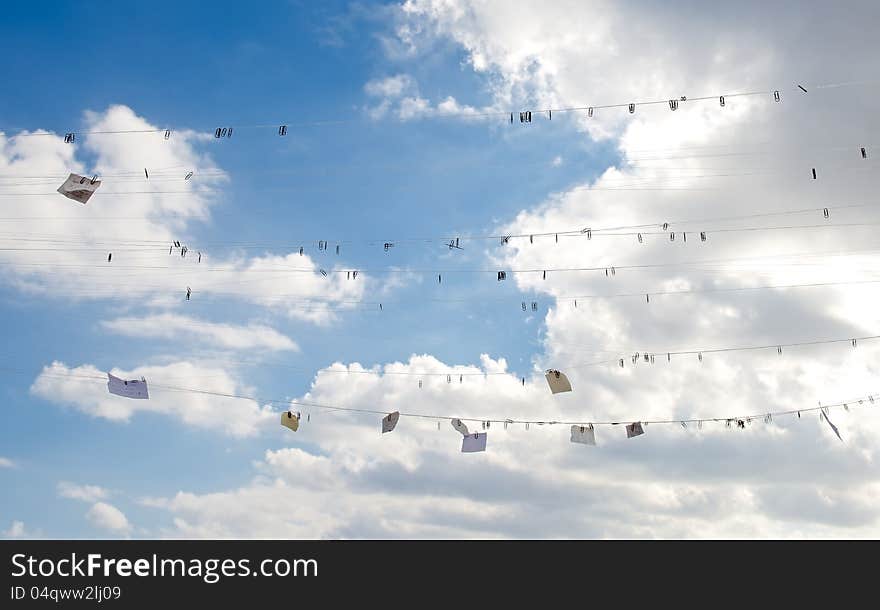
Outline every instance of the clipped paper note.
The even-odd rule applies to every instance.
[[[451,425],[464,436],[467,436],[469,433],[467,426],[459,419],[451,419]]]
[[[296,414],[294,414],[290,411],[288,411],[281,414],[281,424],[295,432],[298,430],[299,422],[300,417]]]
[[[842,442],[842,438],[837,427],[832,423],[828,417],[827,413],[823,409],[820,414],[832,429],[837,436]]]
[[[108,372],[108,391],[112,394],[134,399],[149,399],[147,384],[144,379],[138,380],[124,380],[116,377]]]
[[[572,391],[571,384],[565,375],[559,371],[551,369],[551,370],[546,371],[546,378],[553,394]]]
[[[636,422],[628,425],[626,427],[627,438],[632,438],[644,434],[643,428],[641,422]]]
[[[399,412],[395,411],[395,412],[389,414],[382,419],[382,433],[386,433],[392,431],[396,426],[399,420],[400,416]]]
[[[461,452],[465,453],[470,452],[481,452],[486,450],[487,437],[487,433],[476,433],[472,434],[468,434],[463,437]]]
[[[594,446],[596,445],[594,428],[591,426],[587,426],[571,425],[571,442]]]
[[[98,188],[101,184],[101,180],[94,180],[72,173],[71,173],[67,179],[56,191],[70,199],[85,204]]]

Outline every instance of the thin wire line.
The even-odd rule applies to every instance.
[[[561,113],[583,112],[592,109],[597,110],[657,105],[673,102],[684,105],[688,102],[696,102],[743,97],[770,95],[774,93],[775,89],[736,92],[694,97],[676,96],[669,98],[619,103],[588,105],[530,110],[524,111],[539,114],[556,112]],[[361,121],[358,119],[327,119],[316,121],[301,122],[291,121],[280,121],[269,123],[247,124],[232,124],[224,122],[217,122],[214,127],[201,129],[204,131],[220,129],[253,129],[268,128],[277,129],[282,126],[290,128],[348,124]],[[512,111],[493,110],[481,112],[453,111],[440,112],[435,111],[422,115],[431,118],[440,118],[453,117],[467,119],[495,117],[512,117],[520,111]],[[160,128],[120,130],[101,130],[81,131],[73,130],[66,132],[78,135],[155,134],[169,132],[170,138],[177,129],[169,126]],[[867,80],[831,84],[809,85],[814,89],[827,89],[866,84],[877,81]],[[49,136],[56,134],[43,130],[13,135],[8,138]],[[383,120],[404,123],[410,119],[390,117]],[[0,128],[0,132],[6,132],[10,129]],[[179,131],[194,131],[191,128]],[[227,139],[225,136],[216,139]]]
[[[760,418],[767,418],[826,410],[832,408],[864,405],[864,401],[874,404],[874,394],[870,394],[865,397],[811,407],[734,416],[674,419],[624,419],[591,421],[587,420],[548,420],[479,418],[409,412],[398,412],[401,417],[417,418],[435,420],[447,420],[458,419],[462,421],[506,424],[609,426],[620,425],[631,422],[660,425],[688,423],[750,421]],[[235,399],[250,400],[259,403],[283,406],[293,405],[330,411],[378,415],[386,415],[390,413],[386,410],[346,407],[293,399],[270,399],[240,394],[211,391],[203,389],[164,385],[158,383],[148,382],[148,386],[174,392],[189,393]],[[41,376],[57,378],[69,377],[104,381],[105,377],[92,375],[64,374],[42,371]]]

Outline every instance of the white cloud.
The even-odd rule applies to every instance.
[[[9,528],[0,532],[0,536],[10,539],[35,539],[44,537],[44,533],[39,529],[33,530],[26,526],[24,522],[20,520],[13,520]]]
[[[115,534],[125,534],[131,530],[131,526],[125,514],[116,507],[110,504],[103,502],[96,502],[91,507],[86,514],[87,519],[95,526],[109,531]]]
[[[185,337],[193,338],[208,344],[223,348],[241,350],[261,349],[269,351],[298,351],[298,346],[293,340],[267,325],[253,323],[246,325],[239,325],[209,322],[186,316],[165,313],[141,317],[123,317],[101,322],[103,327],[121,335],[141,338],[156,337],[168,339]]]
[[[150,394],[149,400],[135,400],[109,394],[106,382],[106,373],[91,365],[70,367],[58,361],[44,368],[31,387],[31,393],[56,404],[69,405],[89,415],[119,422],[129,422],[137,412],[165,414],[191,426],[213,430],[236,437],[253,436],[262,427],[275,420],[275,412],[268,406],[261,406],[254,400],[234,397],[250,395],[252,391],[225,370],[181,361],[163,365],[145,366],[129,371],[111,370],[113,374],[124,379],[146,377]],[[181,392],[174,388],[198,389],[209,393]]]
[[[107,490],[99,486],[91,485],[80,485],[65,481],[58,483],[57,489],[59,496],[66,498],[89,502],[100,500],[107,498],[109,494]]]
[[[0,456],[0,468],[15,468],[16,466],[15,462],[11,459]]]
[[[420,95],[418,84],[412,76],[405,74],[401,74],[390,77],[370,80],[365,84],[364,89],[367,95],[374,98],[380,98],[377,104],[368,108],[368,112],[373,119],[380,119],[393,110],[399,120],[411,120],[434,114],[458,115],[463,118],[471,117],[487,110],[461,104],[452,96],[447,96],[435,105],[429,100]]]

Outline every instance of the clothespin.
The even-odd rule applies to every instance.
[[[302,256],[303,256],[304,251],[304,247],[302,246],[300,246],[299,251],[299,255]]]
[[[186,292],[186,300],[190,300],[191,294],[191,288],[189,287],[187,287]]]
[[[687,97],[685,96],[680,96],[680,101],[684,102],[685,101],[687,100]]]
[[[440,422],[438,421],[437,424],[437,428],[439,432],[440,429]]]
[[[669,100],[669,104],[670,110],[674,111],[677,110],[678,106],[678,101],[676,100]]]
[[[776,102],[780,102],[781,99],[780,94],[780,93],[777,89],[773,94],[775,103]]]
[[[513,124],[514,116],[513,118],[513,114],[511,111],[510,116],[510,124]]]
[[[287,134],[287,125],[280,125],[278,131],[279,136],[286,136]]]
[[[198,252],[198,261],[196,262],[200,263],[201,261],[201,256],[202,256],[200,252]]]
[[[94,184],[97,182],[98,178],[98,176],[97,175],[93,175],[92,179],[90,180],[90,184]]]
[[[532,120],[532,115],[531,111],[527,111],[527,122],[529,122],[529,124]]]
[[[558,243],[558,234],[559,233],[555,234],[555,242]]]
[[[537,302],[535,301],[534,300],[531,304],[531,308],[533,312],[536,312],[538,308]]]
[[[144,168],[145,178],[148,179],[149,179],[149,176],[147,168]]]
[[[383,247],[386,252],[391,248],[395,245],[394,244],[390,242],[385,242]]]
[[[421,379],[419,379],[418,383],[418,387],[421,389],[423,387],[423,383]]]
[[[812,179],[816,180],[817,178],[817,173],[815,168],[812,168]]]
[[[448,374],[447,377],[447,383],[451,383],[451,375]]]
[[[685,421],[681,421],[680,424],[683,429],[686,429],[687,427],[687,425]]]
[[[548,114],[549,120],[552,120],[552,109],[548,109]]]
[[[510,235],[506,236],[502,236],[501,240],[501,244],[504,245],[508,244],[511,237]]]
[[[171,129],[166,129],[164,133],[164,138],[165,140],[169,140],[171,136]]]
[[[857,343],[857,339],[853,338],[852,341],[852,347],[856,347]]]
[[[719,97],[719,102],[721,107],[724,107],[725,105],[725,99],[723,95]]]
[[[587,239],[590,240],[591,238],[591,230],[590,228],[586,228],[581,230],[581,233],[587,235]]]
[[[649,355],[648,353],[644,353],[643,356],[644,361],[647,362],[649,361]]]
[[[442,275],[440,274],[438,274],[438,284],[441,284],[442,282]]]
[[[807,91],[801,84],[797,84],[798,88],[804,93],[807,93]]]
[[[777,353],[780,355],[782,355],[782,346],[777,346]]]
[[[867,158],[867,154],[866,149],[865,147],[861,147],[860,150],[862,158],[865,159]]]
[[[829,210],[828,208],[824,208],[823,211],[823,215],[825,219],[828,219],[830,215]]]
[[[323,277],[327,277],[327,275],[328,275],[326,271],[322,269],[319,269],[320,272]]]
[[[351,279],[350,275],[350,271],[345,272],[347,273],[347,280],[350,280]]]
[[[628,106],[629,113],[632,114],[635,112],[635,105],[634,103],[630,103]]]
[[[529,422],[526,422],[525,425],[525,429],[528,430],[529,430]]]
[[[637,236],[638,243],[643,243],[643,237],[641,233],[638,233]]]
[[[703,359],[702,353],[700,351],[698,354],[698,359],[701,363]]]
[[[340,253],[340,246],[341,245],[337,244],[335,249],[336,255],[339,255]]]
[[[624,368],[624,359],[622,358],[620,358],[618,363],[620,368]]]
[[[671,353],[668,352],[667,355],[667,361],[670,362],[671,362]]]
[[[577,308],[577,299],[575,299],[574,302],[574,308]]]
[[[171,254],[174,246],[172,244],[169,248],[169,255]]]
[[[615,267],[612,266],[611,269],[611,275],[614,276],[616,275],[616,272]]]
[[[194,173],[195,172],[191,171],[187,173],[185,177],[185,181],[187,181],[191,179],[193,177]]]
[[[674,241],[675,237],[675,233],[673,232],[671,232],[670,235],[670,241]]]
[[[649,303],[650,302],[649,298],[649,294],[646,293],[646,303]]]
[[[707,238],[706,232],[702,231],[700,233],[700,238],[702,242],[704,242],[708,239]]]
[[[498,271],[497,274],[497,281],[507,280],[506,279],[506,272],[504,271]]]
[[[533,235],[531,235],[529,236],[530,242],[530,244],[533,244]]]
[[[698,420],[697,425],[699,430],[702,430],[703,425],[703,421],[702,420]]]
[[[463,375],[460,375],[460,384],[464,383],[463,382]]]
[[[527,310],[525,301],[521,303],[522,309],[522,311],[526,311]]]
[[[687,241],[686,232],[683,231],[682,234],[683,241],[685,242]]]
[[[111,262],[112,256],[112,252],[107,254],[109,255],[108,256],[107,261],[108,263]]]
[[[592,118],[593,117],[593,113],[594,111],[592,107],[589,107],[587,111],[587,114],[588,118]]]
[[[542,279],[545,280],[546,280],[546,270],[544,270],[542,274]]]
[[[381,302],[379,305],[380,311],[383,311],[383,306]]]
[[[66,143],[74,143],[75,141],[75,133],[73,132],[69,132],[65,134],[64,141]]]
[[[525,382],[525,378],[523,377],[521,379],[522,385],[524,388]]]

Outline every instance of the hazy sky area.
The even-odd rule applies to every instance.
[[[413,0],[387,4],[335,2],[199,3],[13,3],[0,24],[5,90],[0,99],[0,469],[0,531],[5,537],[370,538],[702,538],[877,537],[880,532],[880,339],[880,269],[877,265],[880,55],[878,2],[658,2]],[[569,425],[490,425],[486,452],[464,454],[449,418],[606,422],[721,418],[756,414],[745,429],[720,423],[652,425],[630,440],[622,426],[596,426],[596,447],[570,443]],[[54,192],[70,172],[101,179],[102,185],[85,206]],[[149,401],[109,395],[105,373],[151,383]],[[299,403],[446,417],[402,417],[393,433],[380,434],[381,415],[307,407]],[[813,408],[847,401],[828,413],[844,442],[815,411],[764,420],[763,413]],[[552,395],[544,370],[559,369],[571,380],[573,392]],[[303,414],[296,433],[277,423],[288,407]],[[215,129],[231,127],[232,137],[214,138]]]

